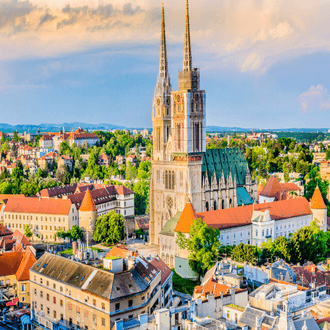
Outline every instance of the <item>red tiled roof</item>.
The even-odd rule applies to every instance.
[[[317,320],[316,321],[317,324],[319,325],[325,322],[330,323],[330,317],[327,317]]]
[[[117,185],[119,186],[115,186],[116,190],[118,195],[128,195],[133,194],[135,193],[126,187],[121,185]]]
[[[10,198],[7,200],[4,212],[32,213],[51,214],[55,214],[68,215],[70,211],[71,206],[71,202],[69,199],[65,200],[61,199],[55,199],[41,198],[39,201],[39,198],[26,197],[22,198]]]
[[[89,189],[88,188],[85,194],[84,198],[81,205],[79,209],[79,211],[96,211],[97,209],[93,198],[92,197]]]
[[[28,246],[31,245],[31,244],[27,237],[19,231],[17,230],[16,229],[12,236],[15,242],[12,250],[13,252],[23,250]]]
[[[330,272],[328,271],[324,272],[320,271],[316,265],[314,264],[310,264],[306,266],[293,266],[292,268],[294,272],[295,272],[297,276],[297,280],[303,281],[302,286],[309,287],[309,284],[315,281],[316,287],[326,284],[327,289],[329,290],[330,286]]]
[[[150,263],[154,266],[160,271],[161,271],[161,284],[163,285],[168,278],[171,274],[172,272],[171,270],[165,263],[161,258],[157,257],[158,258],[154,258]]]
[[[284,190],[289,191],[299,191],[302,189],[294,183],[290,182],[288,183],[281,183],[281,187],[282,186]]]
[[[6,236],[11,235],[14,233],[6,227],[4,225],[0,224],[0,236]]]
[[[312,197],[311,202],[311,209],[325,209],[327,208],[325,204],[320,190],[317,186]]]
[[[270,177],[262,191],[261,190],[260,195],[267,197],[276,197],[276,194],[279,192],[285,193],[282,187],[277,178],[274,175]]]

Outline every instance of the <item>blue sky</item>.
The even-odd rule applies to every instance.
[[[161,1],[137,0],[125,3],[119,0],[107,1],[78,0],[53,2],[49,0],[3,0],[0,4],[0,94],[1,122],[16,124],[60,123],[77,121],[95,123],[107,123],[132,127],[151,127],[151,109],[155,83],[158,71]],[[207,125],[265,128],[310,127],[330,127],[330,96],[327,90],[330,86],[330,38],[328,26],[330,7],[328,1],[318,0],[314,2],[299,0],[290,2],[267,0],[210,0],[206,2],[190,0],[193,59],[193,64],[201,69],[201,85],[207,95]],[[185,1],[167,0],[165,4],[169,65],[173,89],[177,89],[177,74],[182,65]]]

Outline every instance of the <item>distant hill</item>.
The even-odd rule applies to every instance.
[[[38,129],[43,132],[50,131],[56,132],[61,130],[64,126],[65,130],[70,131],[74,130],[80,127],[84,129],[95,130],[104,130],[123,129],[127,129],[131,130],[135,129],[140,130],[144,129],[146,127],[131,127],[121,126],[110,124],[92,124],[77,122],[70,122],[72,123],[53,124],[49,123],[45,123],[37,125],[28,124],[24,125],[12,125],[4,123],[0,123],[0,131],[7,132],[12,132],[16,130],[21,133],[30,131],[28,132],[35,133]],[[274,132],[298,132],[313,133],[311,132],[327,133],[329,128],[296,128],[276,129],[254,128],[255,132],[265,131]],[[252,128],[231,127],[211,126],[207,126],[206,129],[207,132],[251,132]],[[151,130],[151,127],[146,129]]]

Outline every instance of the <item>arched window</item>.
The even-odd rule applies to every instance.
[[[226,208],[225,207],[224,202],[224,200],[222,200],[221,205],[222,205],[222,209]]]
[[[229,202],[229,206],[231,209],[232,205],[232,199],[230,199]]]
[[[256,237],[258,237],[258,229],[256,229]]]
[[[214,202],[214,210],[218,209],[217,208],[217,205],[215,200]]]
[[[269,229],[267,229],[266,232],[266,236],[269,236]]]
[[[206,202],[205,207],[205,211],[209,211],[209,204],[210,203]]]

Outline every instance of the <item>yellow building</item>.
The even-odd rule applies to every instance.
[[[5,302],[13,300],[14,298],[18,298],[19,302],[23,304],[30,304],[30,293],[29,270],[32,265],[36,262],[36,258],[28,246],[24,252],[8,252],[0,254],[0,289],[3,293],[2,298],[0,295],[0,302],[3,301]]]
[[[322,179],[327,181],[330,182],[330,161],[322,161],[320,164],[320,174]],[[328,188],[327,197],[329,201],[330,199],[330,188]]]
[[[4,225],[13,231],[17,230],[24,234],[24,225],[30,225],[33,233],[32,240],[40,239],[44,241],[54,241],[55,239],[54,235],[59,228],[61,228],[65,231],[69,230],[74,225],[79,225],[79,216],[75,205],[65,196],[61,199],[41,198],[28,197],[20,198],[11,198],[5,200],[0,212],[0,218]]]
[[[161,272],[149,263],[147,269],[142,261],[131,269],[123,272],[115,273],[101,269],[48,253],[46,253],[30,268],[31,298],[31,305],[36,322],[52,330],[56,326],[60,329],[72,327],[83,329],[110,329],[115,321],[132,319],[143,313],[150,313],[159,305],[161,290]]]

